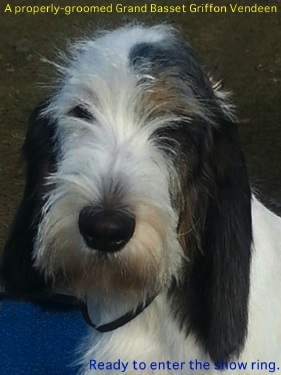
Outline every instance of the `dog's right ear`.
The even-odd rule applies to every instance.
[[[40,219],[43,202],[43,197],[46,190],[44,183],[46,176],[55,169],[54,135],[55,131],[55,124],[42,113],[50,101],[45,100],[36,107],[31,115],[25,141],[22,148],[22,152],[26,165],[26,178],[24,194],[10,230],[1,261],[0,278],[9,294],[19,295],[29,293],[38,292],[48,287],[44,278],[34,267],[32,257],[34,242],[37,232],[38,224]]]

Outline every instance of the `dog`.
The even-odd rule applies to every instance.
[[[173,28],[163,25],[148,27],[140,25],[128,25],[110,32],[100,33],[97,37],[75,43],[62,64],[55,64],[59,73],[59,79],[52,95],[37,106],[32,114],[22,152],[26,161],[26,187],[4,250],[1,273],[6,289],[12,293],[33,293],[63,285],[87,305],[88,315],[92,326],[80,349],[81,374],[88,375],[100,371],[112,375],[119,372],[114,367],[115,360],[124,362],[123,372],[133,375],[141,371],[145,374],[193,374],[192,362],[205,363],[211,375],[227,369],[230,373],[240,360],[247,364],[243,374],[269,374],[281,364],[281,219],[264,207],[251,191],[244,159],[240,146],[236,119],[227,94],[203,69],[194,51]]]

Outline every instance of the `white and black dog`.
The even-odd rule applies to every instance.
[[[237,360],[274,362],[281,367],[281,220],[258,202],[251,192],[243,156],[240,149],[237,126],[226,96],[204,71],[191,47],[183,41],[173,29],[166,26],[147,27],[131,25],[74,44],[65,65],[58,65],[60,76],[55,93],[36,108],[32,116],[23,147],[23,153],[27,163],[25,192],[4,251],[2,266],[2,278],[8,290],[27,293],[41,290],[51,285],[64,284],[79,298],[87,302],[90,317],[96,328],[91,328],[81,352],[81,374],[91,374],[90,360],[111,361],[118,359],[130,362],[185,361],[196,358],[201,361]],[[168,368],[155,371],[148,366],[142,373],[183,374],[195,373],[186,367],[182,370]],[[245,374],[269,374],[266,366],[262,369],[249,369]],[[138,372],[128,368],[126,373],[133,375]],[[104,370],[108,374],[117,375],[115,370]]]

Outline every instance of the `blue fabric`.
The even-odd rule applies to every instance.
[[[75,350],[86,333],[88,328],[79,310],[74,308],[55,308],[45,305],[37,305],[25,302],[18,302],[7,300],[1,301],[0,320],[0,375],[73,375],[77,373],[77,368],[72,365],[75,358]]]

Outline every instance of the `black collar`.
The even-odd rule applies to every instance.
[[[122,316],[111,322],[101,325],[98,326],[93,323],[90,317],[88,309],[87,302],[82,301],[81,303],[80,301],[80,307],[84,318],[87,323],[98,331],[103,333],[115,330],[126,324],[135,318],[149,306],[154,299],[155,299],[156,295],[155,296],[147,298],[146,303],[144,304],[142,303],[137,306],[137,308],[128,312]]]

